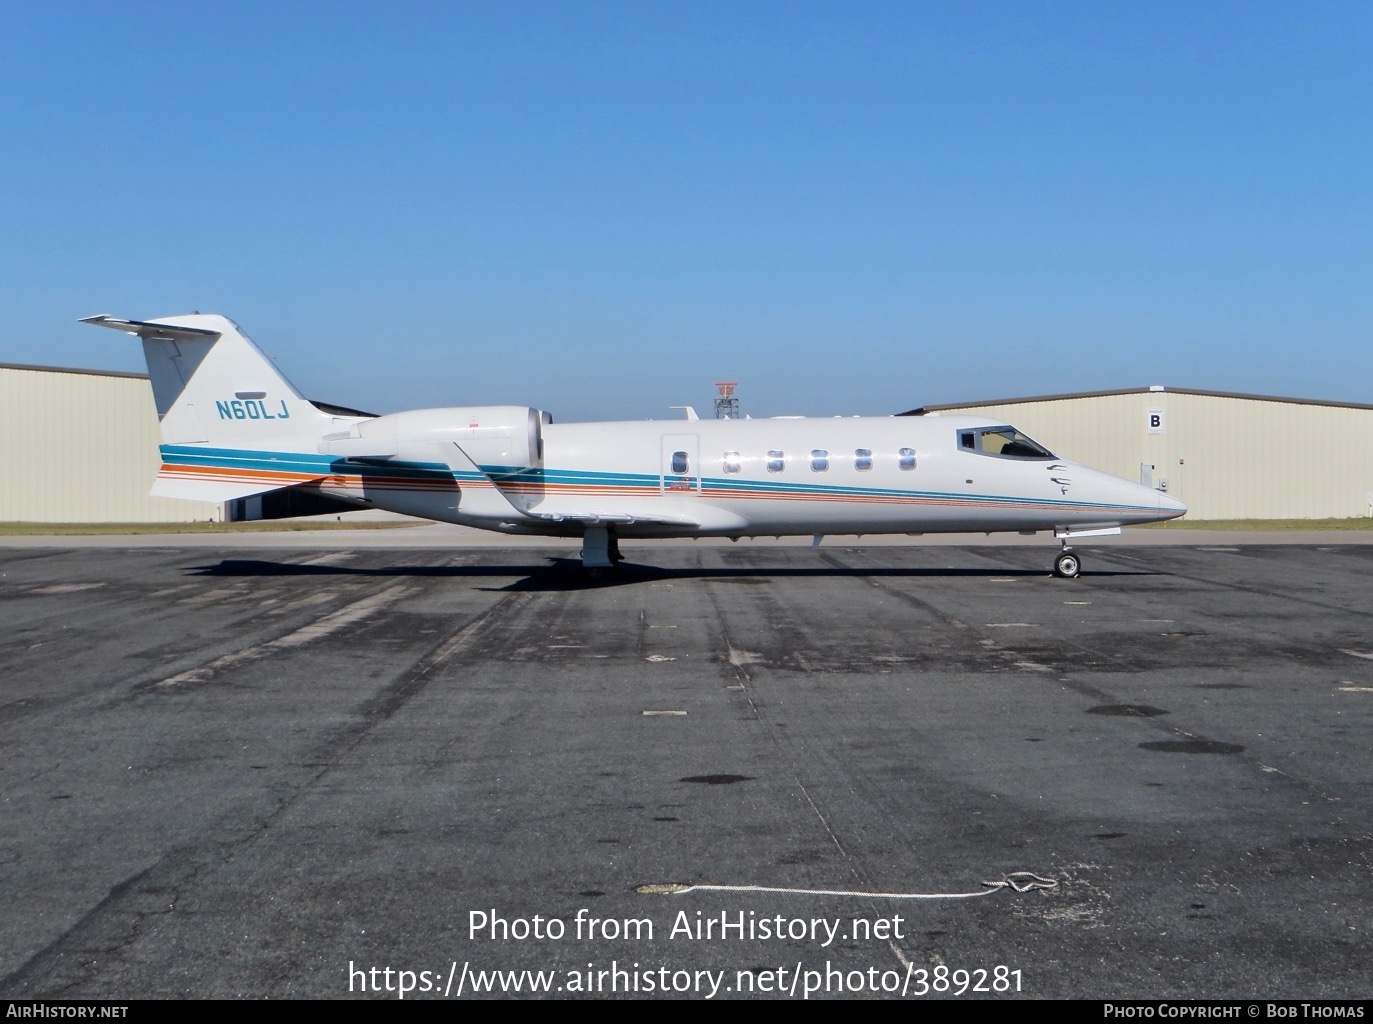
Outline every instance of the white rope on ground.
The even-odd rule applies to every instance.
[[[985,881],[980,884],[989,888],[974,892],[937,894],[878,892],[789,888],[748,885],[687,884],[671,883],[642,885],[636,888],[636,892],[647,895],[683,895],[694,892],[712,891],[719,892],[793,894],[914,900],[965,899],[986,896],[1008,888],[1018,893],[1036,890],[1051,890],[1057,888],[1058,881],[1026,871],[1008,874],[998,881]]]

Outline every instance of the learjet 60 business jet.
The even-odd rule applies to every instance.
[[[233,322],[223,316],[195,314],[143,322],[100,316],[83,321],[141,337],[161,426],[161,465],[152,494],[219,503],[289,489],[369,508],[518,535],[581,536],[583,568],[595,578],[618,563],[620,538],[809,536],[974,532],[1052,533],[1063,545],[1053,567],[1059,577],[1077,577],[1082,563],[1068,545],[1074,538],[1118,534],[1122,525],[1171,519],[1185,514],[1184,504],[1154,489],[1061,459],[1008,424],[976,417],[940,416],[700,420],[688,409],[684,420],[555,424],[548,414],[528,407],[494,406],[427,409],[374,416],[307,401]]]

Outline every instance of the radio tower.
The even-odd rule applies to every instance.
[[[733,395],[739,382],[735,381],[718,381],[714,383],[718,391],[718,395],[714,401],[716,419],[738,419],[740,415],[739,399]]]

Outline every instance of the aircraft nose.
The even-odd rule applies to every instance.
[[[1161,492],[1156,492],[1159,510],[1165,514],[1165,518],[1170,519],[1179,517],[1187,513],[1187,505],[1173,496]]]

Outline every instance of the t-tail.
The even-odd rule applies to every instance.
[[[143,322],[96,315],[81,321],[134,334],[141,338],[160,422],[162,465],[151,493],[159,496],[219,502],[319,480],[329,473],[328,460],[316,454],[322,435],[339,427],[339,421],[304,398],[233,321],[221,315],[193,314]]]

